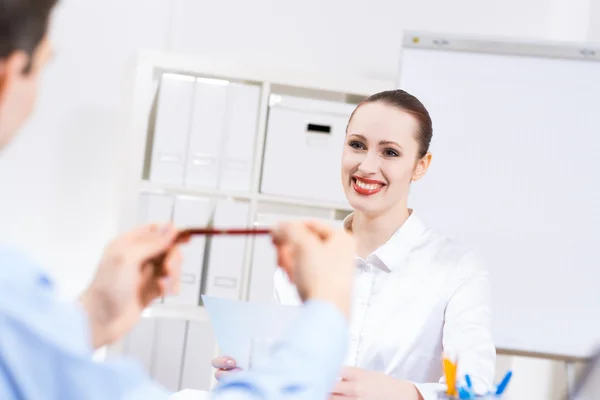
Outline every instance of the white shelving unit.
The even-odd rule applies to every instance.
[[[294,209],[303,209],[303,216],[313,210],[315,217],[342,217],[351,211],[348,204],[318,201],[265,194],[259,191],[268,118],[269,100],[272,95],[293,95],[322,100],[332,100],[353,104],[374,93],[394,88],[394,82],[346,77],[341,74],[329,76],[295,72],[288,72],[277,69],[259,68],[244,64],[235,65],[199,57],[150,51],[139,54],[133,88],[132,130],[130,147],[133,151],[129,160],[131,172],[121,221],[123,230],[128,229],[135,225],[138,194],[143,193],[158,193],[207,197],[217,199],[232,199],[248,202],[250,206],[248,224],[253,224],[259,209],[271,206],[289,208],[292,213]],[[251,187],[250,192],[231,192],[209,189],[157,184],[148,180],[144,170],[147,160],[147,143],[154,116],[152,111],[162,73],[175,73],[199,77],[257,84],[261,86],[261,102],[255,140]],[[247,242],[240,300],[247,299],[252,255],[251,241]],[[181,311],[182,317],[197,318],[198,310],[187,308]],[[153,310],[145,316],[160,315]]]
[[[265,194],[260,191],[270,100],[273,95],[302,97],[317,100],[327,100],[350,104],[357,104],[366,97],[374,93],[395,88],[393,82],[345,77],[341,73],[329,76],[254,67],[245,63],[233,64],[198,57],[149,51],[140,54],[136,64],[135,78],[132,83],[133,101],[131,116],[130,142],[123,170],[125,176],[124,199],[121,218],[121,230],[126,231],[137,225],[138,202],[140,194],[151,193],[222,200],[230,199],[249,204],[247,225],[253,225],[261,215],[272,213],[332,219],[341,219],[351,211],[348,204]],[[253,84],[260,88],[260,102],[255,134],[250,190],[242,192],[225,191],[178,185],[157,184],[149,179],[149,168],[152,151],[150,142],[156,119],[155,109],[161,77],[165,73],[187,75],[193,78],[217,79],[237,83]],[[178,321],[185,321],[187,330],[192,324],[208,324],[207,312],[200,306],[181,306],[170,304],[156,303],[143,312],[139,328],[147,327],[148,331],[140,335],[140,331],[109,348],[109,354],[129,353],[134,346],[139,353],[140,342],[155,341],[153,346],[140,355],[141,359],[154,360],[145,364],[151,374],[156,374],[156,363],[161,364],[164,360],[157,360],[158,354],[164,351],[164,338],[160,337],[167,328],[174,332],[181,328]],[[250,238],[246,241],[239,295],[240,300],[248,300],[253,256],[254,240]],[[205,368],[196,379],[205,380],[210,372],[210,352],[215,339],[206,335],[206,346],[201,351],[195,350],[199,368]],[[184,338],[168,340],[176,348],[181,341],[188,347],[190,338],[186,332]],[[185,386],[184,378],[180,378],[179,386]],[[160,324],[171,327],[161,329]],[[263,279],[272,279],[271,275]],[[160,377],[152,376],[160,381]]]

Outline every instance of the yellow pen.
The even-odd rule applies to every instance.
[[[443,357],[443,367],[447,385],[447,389],[446,394],[450,396],[457,396],[456,384],[456,380],[457,364],[451,361],[450,358],[445,355]]]

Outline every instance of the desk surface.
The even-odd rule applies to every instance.
[[[205,391],[197,390],[186,389],[176,393],[170,396],[168,400],[210,400],[210,393]]]

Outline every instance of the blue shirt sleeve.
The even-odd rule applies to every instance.
[[[88,321],[83,309],[76,303],[61,302],[57,300],[51,280],[37,266],[18,254],[0,248],[0,399],[43,399],[47,400],[86,399],[96,400],[142,398],[150,400],[168,398],[168,393],[161,387],[152,383],[141,367],[133,361],[123,360],[99,363],[93,361]],[[140,398],[137,393],[144,393]]]
[[[0,248],[0,400],[29,399],[60,400],[71,399],[102,400],[123,399],[166,400],[169,394],[165,389],[150,380],[138,363],[127,359],[98,363],[93,361],[88,321],[83,309],[76,303],[65,303],[57,300],[51,280],[41,269],[20,255]],[[346,320],[334,306],[328,303],[315,301],[306,304],[301,315],[281,343],[272,353],[269,365],[257,370],[238,373],[220,385],[214,394],[216,400],[256,399],[261,400],[326,399],[340,371],[348,342]]]
[[[216,388],[213,396],[213,400],[234,400],[241,399],[264,400],[312,400],[327,399],[339,374],[345,357],[348,344],[348,329],[346,320],[334,306],[326,302],[312,301],[306,303],[303,311],[288,333],[272,352],[270,362],[262,363],[259,369],[233,374],[227,378]]]

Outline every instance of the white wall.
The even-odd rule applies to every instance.
[[[600,0],[591,0],[589,15],[588,26],[589,24],[588,40],[596,43],[600,43]]]
[[[25,248],[53,272],[64,295],[73,295],[83,288],[92,273],[104,243],[117,232],[120,176],[118,157],[124,156],[123,137],[127,131],[131,68],[136,51],[143,47],[207,55],[243,63],[270,63],[289,69],[334,72],[342,70],[349,75],[395,80],[402,30],[409,29],[485,35],[504,35],[527,38],[585,40],[590,22],[589,0],[517,0],[503,1],[459,0],[451,2],[441,0],[411,1],[375,0],[368,3],[356,0],[308,0],[301,2],[222,0],[218,2],[202,0],[63,0],[56,14],[52,35],[58,52],[43,81],[38,111],[18,141],[0,158],[0,180],[2,184],[0,240]]]
[[[57,49],[56,58],[43,80],[38,111],[19,139],[0,159],[0,241],[25,249],[48,268],[59,282],[61,295],[72,296],[80,291],[91,277],[105,242],[117,233],[122,171],[119,167],[119,158],[127,156],[123,139],[127,132],[131,69],[135,52],[142,47],[201,54],[240,63],[270,63],[284,68],[328,72],[342,71],[346,74],[395,81],[402,33],[404,29],[556,40],[584,41],[588,38],[600,40],[600,0],[454,0],[397,1],[393,0],[306,0],[299,2],[272,0],[103,0],[62,0],[52,33]],[[547,363],[534,374],[516,374],[515,386],[524,381],[523,387],[548,386],[552,365]],[[530,370],[528,362],[512,364],[515,369]]]
[[[173,0],[174,8],[172,33],[169,45],[176,51],[204,53],[227,57],[240,61],[247,60],[268,62],[287,67],[298,67],[321,71],[343,70],[363,76],[394,80],[402,30],[409,29],[487,35],[503,35],[544,39],[585,40],[587,31],[589,0],[519,0],[497,1],[463,0],[448,1],[440,0],[376,0],[367,2],[355,0],[310,0],[299,2],[284,2],[276,0],[256,0],[252,1],[228,0],[221,1]]]

